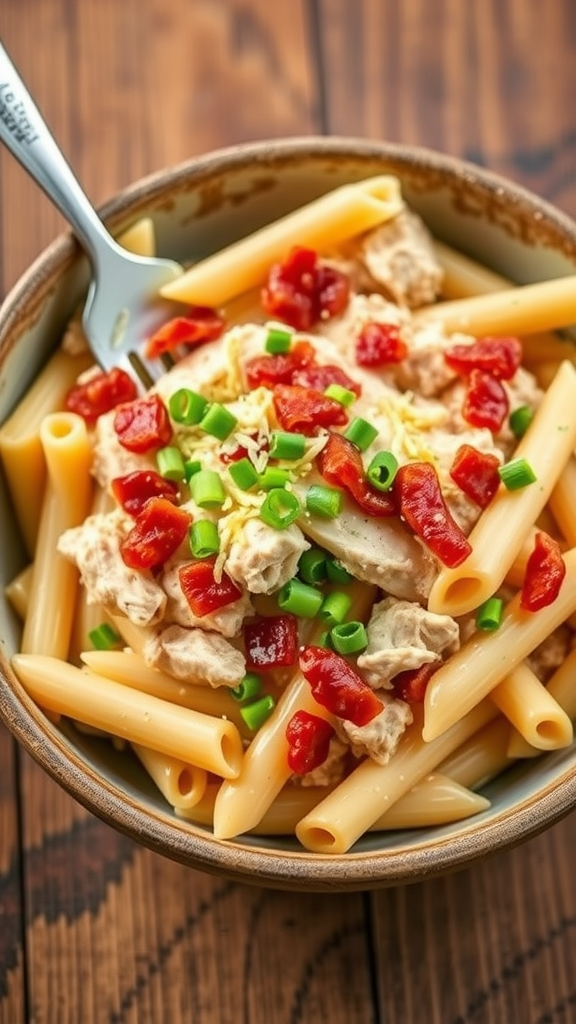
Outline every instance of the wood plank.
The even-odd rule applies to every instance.
[[[537,0],[488,0],[484,3],[463,4],[458,0],[406,0],[401,5],[394,0],[319,0],[323,30],[321,63],[326,77],[327,131],[337,134],[350,134],[426,146],[476,161],[525,185],[572,215],[576,214],[576,180],[573,172],[576,149],[572,100],[576,83],[576,69],[573,58],[576,37],[576,6],[569,0],[544,5]]]
[[[513,1021],[543,1024],[572,1019],[576,996],[573,970],[576,954],[576,899],[568,853],[576,840],[576,816],[572,815],[543,835],[514,850],[493,857],[457,874],[373,895],[380,1016],[388,1024],[425,1020],[428,1024],[506,1024]]]
[[[12,1024],[25,1024],[25,992],[23,943],[24,927],[21,897],[21,865],[17,808],[17,781],[15,744],[5,728],[0,725],[0,1021]]]

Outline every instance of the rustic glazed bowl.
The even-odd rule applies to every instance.
[[[434,235],[520,284],[576,272],[576,225],[561,213],[520,188],[470,164],[421,149],[349,139],[307,138],[250,145],[216,152],[145,179],[119,194],[101,212],[113,231],[120,231],[142,215],[152,216],[156,227],[159,253],[184,262],[200,258],[339,184],[386,172],[400,175],[406,200],[422,215]],[[461,823],[412,831],[369,834],[345,856],[312,855],[300,848],[296,840],[243,837],[233,841],[216,841],[209,831],[175,818],[135,761],[102,741],[51,723],[28,697],[9,667],[9,657],[18,649],[20,626],[8,605],[0,597],[0,714],[10,730],[45,770],[87,808],[140,843],[188,865],[249,882],[289,889],[330,890],[366,889],[417,880],[464,865],[533,836],[566,814],[576,804],[576,746],[518,765],[486,787],[491,809]],[[58,341],[64,325],[87,287],[88,266],[70,235],[61,236],[44,252],[7,297],[0,314],[0,423],[8,415]],[[5,492],[0,492],[0,579],[4,585],[25,563],[25,552]]]

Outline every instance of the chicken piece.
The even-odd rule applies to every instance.
[[[166,605],[166,594],[149,573],[137,571],[125,565],[120,553],[120,544],[132,527],[132,522],[120,509],[109,513],[101,513],[88,517],[82,525],[65,531],[58,540],[58,551],[77,565],[82,583],[86,589],[88,604],[99,604],[109,612],[125,615],[135,626],[143,627],[157,623],[163,616]]]
[[[188,629],[178,625],[170,625],[147,641],[143,648],[143,656],[147,664],[164,671],[177,678],[193,683],[206,683],[214,687],[223,686],[236,687],[246,673],[246,667],[244,655],[226,639],[219,635],[197,628]]]
[[[211,613],[201,617],[194,615],[188,603],[180,585],[178,571],[184,562],[173,560],[166,564],[159,580],[168,598],[164,619],[166,624],[176,624],[187,628],[198,627],[207,631],[212,631],[227,637],[234,637],[239,631],[244,619],[252,613],[252,606],[249,596],[245,594],[237,600]]]
[[[445,360],[444,354],[448,344],[461,344],[472,343],[475,339],[468,335],[453,334],[449,339],[443,334],[443,325],[439,322],[430,322],[414,332],[408,345],[408,353],[406,358],[394,368],[394,382],[404,391],[408,390],[425,397],[432,397],[440,395],[444,389],[456,379],[457,375]]]
[[[368,756],[381,765],[387,764],[407,726],[411,724],[413,717],[410,705],[383,692],[380,696],[384,706],[382,711],[364,726],[357,726],[345,719],[338,719],[336,725],[337,734],[350,744],[353,755],[358,758]]]
[[[257,517],[247,520],[238,536],[231,544],[225,566],[227,572],[235,582],[253,594],[272,594],[296,574],[299,558],[311,546],[295,523],[281,531],[270,527]]]
[[[368,684],[374,688],[391,688],[393,676],[403,671],[417,669],[423,665],[440,661],[443,655],[453,653],[460,645],[458,624],[451,616],[431,613],[417,603],[387,597],[374,606],[367,628],[369,642],[367,648],[358,658],[357,664]]]
[[[320,766],[303,775],[296,775],[292,776],[292,782],[303,787],[321,786],[325,787],[334,785],[341,781],[345,774],[346,762],[349,750],[349,744],[334,734],[330,740],[328,757]]]
[[[443,278],[443,271],[434,251],[432,238],[420,217],[405,207],[399,214],[366,234],[361,242],[358,258],[365,266],[371,276],[397,304],[414,309],[434,302],[439,294]]]

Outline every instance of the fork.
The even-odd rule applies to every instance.
[[[142,354],[143,343],[182,306],[159,297],[159,288],[182,273],[182,267],[174,261],[136,255],[122,248],[107,231],[81,187],[6,51],[0,42],[0,138],[23,167],[42,188],[67,220],[88,256],[92,267],[92,275],[82,317],[83,329],[94,357],[104,371],[119,366],[134,379],[140,392],[149,387],[164,369],[160,362],[146,361]]]

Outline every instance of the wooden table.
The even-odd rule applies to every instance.
[[[308,1024],[357,1022],[391,1024],[565,1024],[576,1019],[576,887],[574,883],[575,815],[523,846],[447,878],[371,894],[298,896],[237,885],[191,871],[140,848],[91,816],[54,784],[0,729],[0,1024]],[[97,203],[136,177],[214,147],[263,137],[329,133],[368,136],[425,145],[475,160],[520,181],[576,216],[576,4],[569,0],[206,0],[0,0],[0,35],[28,81],[91,197]],[[4,292],[62,225],[49,204],[4,151],[0,155],[0,285]]]

